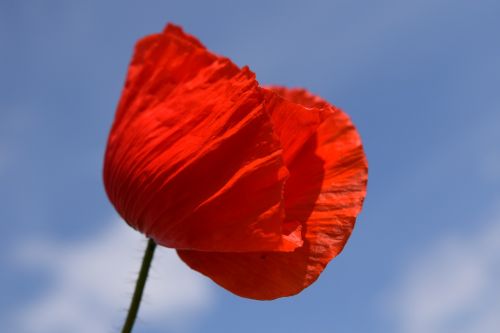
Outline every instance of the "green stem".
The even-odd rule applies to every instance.
[[[137,281],[134,293],[131,302],[127,317],[122,330],[122,333],[131,333],[134,323],[136,319],[140,304],[148,274],[151,263],[153,258],[154,252],[156,245],[152,239],[149,239],[144,255],[143,260]]]

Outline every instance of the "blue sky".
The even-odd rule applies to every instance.
[[[328,1],[66,1],[0,1],[0,291],[0,323],[10,332],[118,332],[138,268],[144,240],[121,222],[104,194],[101,178],[102,158],[106,139],[135,41],[144,35],[161,30],[168,21],[181,25],[215,52],[229,57],[240,65],[249,65],[261,83],[305,87],[346,110],[361,132],[370,166],[368,197],[355,230],[343,253],[334,260],[316,283],[297,296],[270,302],[247,301],[225,291],[183,265],[169,249],[158,251],[136,332],[312,332],[493,333],[500,327],[500,290],[496,281],[500,280],[500,92],[499,1],[462,1],[442,0]]]

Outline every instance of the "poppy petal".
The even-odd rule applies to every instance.
[[[105,158],[104,181],[107,193],[117,210],[130,225],[155,240],[158,244],[179,249],[224,252],[273,251],[291,251],[302,245],[300,224],[284,225],[284,185],[289,173],[284,163],[282,146],[274,131],[273,124],[265,106],[265,95],[255,80],[255,75],[247,68],[240,69],[229,60],[211,53],[193,37],[184,33],[179,27],[169,25],[162,33],[147,37],[137,44],[109,139]]]
[[[229,291],[244,297],[264,300],[293,295],[299,292],[315,281],[331,259],[340,253],[350,235],[366,194],[367,172],[367,164],[359,135],[346,114],[302,89],[270,88],[273,92],[281,97],[270,97],[270,92],[266,92],[269,110],[282,143],[286,165],[290,174],[285,186],[285,212],[288,223],[299,222],[302,226],[303,246],[292,252],[225,253],[178,250],[179,256],[192,268],[204,274]],[[304,132],[298,133],[299,124],[306,124]],[[289,109],[289,116],[284,114]]]

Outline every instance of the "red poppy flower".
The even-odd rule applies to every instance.
[[[178,26],[168,25],[164,31],[141,39],[136,46],[107,146],[104,168],[104,182],[109,199],[127,223],[161,245],[177,249],[179,256],[192,268],[206,275],[223,287],[240,296],[257,299],[270,299],[296,294],[315,281],[330,260],[341,251],[350,235],[366,194],[367,164],[359,136],[350,120],[341,110],[302,89],[289,89],[282,87],[260,87],[253,73],[246,67],[240,69],[228,59],[211,53],[195,38],[185,33]]]

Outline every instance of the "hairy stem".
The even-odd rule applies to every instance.
[[[122,333],[131,333],[134,324],[136,319],[143,293],[145,284],[146,282],[156,246],[155,242],[151,239],[149,239],[144,255],[141,267],[138,278],[136,284],[134,293],[131,302],[127,317],[123,326]]]

